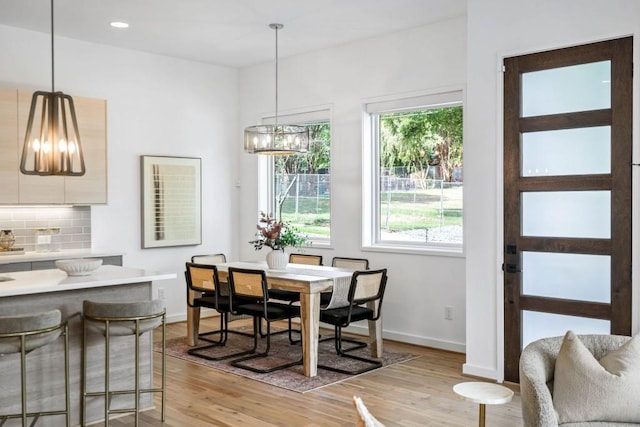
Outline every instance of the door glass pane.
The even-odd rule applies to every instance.
[[[563,113],[568,112],[585,111],[611,108],[611,65],[609,60],[591,63],[557,68],[527,73],[522,74],[522,117]]]
[[[528,344],[536,340],[547,337],[564,336],[568,330],[572,330],[576,334],[610,334],[610,320],[595,319],[549,313],[536,312],[523,310],[522,315],[522,339],[523,349]]]
[[[566,191],[564,192],[525,192],[521,194],[522,200],[522,232],[523,236],[593,238],[611,238],[611,211],[610,207],[611,197],[610,191]]]
[[[563,175],[606,174],[611,173],[611,135],[610,126],[595,127],[549,131],[522,133],[522,158],[521,173],[523,177],[552,175],[558,176]]]
[[[610,303],[610,279],[611,275],[610,256],[606,255],[593,255],[560,253],[522,252],[522,273],[523,293],[528,295],[596,302]]]

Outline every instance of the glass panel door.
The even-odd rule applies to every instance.
[[[543,337],[564,335],[568,329],[578,333],[606,333],[629,334],[631,330],[631,173],[632,81],[631,74],[632,38],[610,41],[505,59],[504,92],[504,304],[505,380],[517,382],[520,351],[530,342]]]

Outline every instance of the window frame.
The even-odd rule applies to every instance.
[[[323,105],[319,106],[286,111],[278,114],[278,123],[295,124],[306,124],[324,122],[328,122],[330,127],[330,171],[333,171],[333,141],[334,137],[333,126],[333,110],[332,105]],[[274,156],[259,156],[258,169],[258,177],[267,176],[266,180],[259,180],[258,185],[258,206],[268,206],[268,209],[261,209],[264,211],[275,212],[276,208],[275,179],[275,161]],[[332,229],[331,225],[333,216],[333,198],[331,192],[329,198],[330,207],[329,212],[330,223],[329,230],[329,236],[326,238],[312,238],[302,247],[331,247],[332,243]],[[275,124],[275,115],[265,115],[260,120],[262,124]]]
[[[363,208],[362,227],[362,247],[363,251],[382,252],[413,253],[460,257],[464,257],[465,240],[463,235],[462,243],[430,242],[412,242],[392,240],[382,240],[380,230],[380,198],[381,194],[379,120],[381,115],[392,113],[398,113],[461,106],[464,113],[465,103],[464,90],[460,87],[452,87],[417,93],[407,94],[400,96],[377,98],[364,101],[362,105],[362,150],[363,154],[362,175],[362,204]],[[465,215],[463,202],[463,233]],[[463,124],[465,116],[463,112]]]

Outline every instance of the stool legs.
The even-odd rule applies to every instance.
[[[18,332],[14,332],[0,333],[0,339],[11,339],[19,341],[19,349],[17,349],[20,355],[20,392],[21,412],[13,414],[0,414],[0,426],[4,425],[8,419],[20,419],[23,427],[27,427],[29,418],[33,418],[31,426],[35,425],[41,416],[65,415],[65,426],[70,427],[70,398],[69,375],[69,349],[68,324],[65,322],[57,325],[36,330],[25,330]],[[49,343],[56,339],[62,335],[64,339],[64,375],[65,405],[64,409],[54,410],[46,410],[35,412],[28,412],[27,379],[27,353],[39,348],[47,345],[48,343],[44,343],[37,347],[32,347],[27,351],[28,346],[27,337],[37,337],[48,334],[58,334]],[[16,322],[21,319],[15,319]]]
[[[82,425],[86,425],[86,402],[88,397],[104,397],[104,425],[108,427],[110,413],[134,413],[134,426],[139,425],[140,397],[142,393],[161,393],[161,419],[165,421],[166,385],[166,320],[164,310],[162,313],[132,317],[107,318],[91,317],[85,316],[83,339],[83,380]],[[128,322],[136,324],[128,336],[133,335],[135,345],[134,350],[134,378],[135,384],[133,389],[123,390],[111,390],[110,378],[111,374],[110,362],[112,333],[111,328],[115,323]],[[142,334],[148,331],[150,335],[150,339],[153,340],[153,333],[152,329],[145,330],[142,326],[143,321],[148,321],[161,318],[162,334],[162,385],[158,388],[140,388],[140,338]],[[89,332],[87,328],[88,322],[101,322],[104,326],[103,332],[105,341],[104,360],[105,365],[104,391],[88,392],[86,378],[88,351],[87,338]],[[134,395],[135,402],[133,406],[125,409],[111,409],[112,398],[116,395],[128,395]],[[150,376],[153,383],[153,369]],[[114,332],[114,336],[121,335]]]

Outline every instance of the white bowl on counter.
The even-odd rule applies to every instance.
[[[85,276],[90,274],[102,265],[103,261],[101,258],[81,258],[77,259],[68,259],[56,260],[55,263],[57,268],[66,272],[70,276]]]

